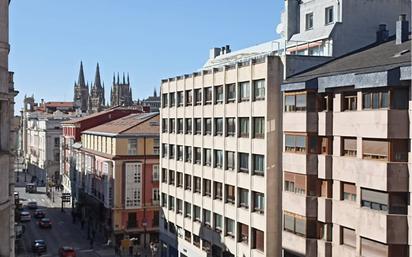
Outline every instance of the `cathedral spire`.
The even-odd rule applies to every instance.
[[[113,84],[115,84],[115,73],[113,73]]]
[[[156,97],[157,97],[157,92],[156,88],[154,88],[154,92],[153,96]]]
[[[117,84],[121,83],[120,82],[119,77],[119,73],[117,73]]]
[[[125,73],[123,71],[123,84],[126,84],[125,77]]]
[[[85,79],[84,74],[82,61],[81,60],[80,67],[80,68],[78,80],[78,84],[80,87],[84,87],[85,85]]]
[[[100,74],[99,63],[97,63],[95,78],[95,83],[94,85],[98,88],[102,88]]]
[[[130,85],[129,73],[127,73],[127,84]]]

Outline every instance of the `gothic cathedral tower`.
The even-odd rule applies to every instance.
[[[131,87],[130,89],[130,84],[129,75],[127,75],[127,83],[126,80],[124,72],[123,74],[123,81],[121,82],[119,78],[119,74],[117,74],[117,81],[115,80],[115,76],[113,76],[113,83],[111,91],[111,105],[112,107],[117,106],[129,106],[133,105],[132,94]]]
[[[102,84],[100,76],[99,64],[97,63],[95,78],[95,80],[90,92],[89,101],[89,113],[93,113],[102,111],[105,105],[105,98],[104,93],[105,95],[104,85],[104,83],[102,87]]]
[[[88,104],[89,100],[88,101],[89,95],[89,89],[87,84],[86,86],[85,80],[82,61],[81,61],[79,74],[78,81],[74,83],[74,100],[75,108],[81,110],[81,112],[87,112],[88,108]]]

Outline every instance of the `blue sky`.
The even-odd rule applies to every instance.
[[[109,99],[109,90],[111,86],[113,72],[129,72],[134,98],[141,98],[152,94],[154,87],[158,88],[161,79],[193,72],[202,66],[208,57],[209,48],[229,44],[233,50],[239,49],[277,38],[275,29],[280,20],[280,13],[284,2],[279,0],[212,0],[204,1],[182,0],[83,0],[57,1],[53,0],[13,0],[10,6],[10,69],[15,72],[15,86],[20,92],[16,100],[16,111],[21,109],[23,96],[34,94],[38,102],[42,98],[48,101],[71,101],[73,97],[73,82],[77,80],[80,60],[83,60],[86,80],[94,80],[96,62],[100,63],[101,74],[106,87],[106,99]]]

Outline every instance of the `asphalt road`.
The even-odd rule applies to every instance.
[[[26,257],[39,256],[31,251],[31,244],[33,240],[42,239],[46,241],[47,245],[47,253],[40,256],[47,257],[45,256],[54,257],[58,256],[58,249],[62,246],[70,246],[75,248],[78,257],[103,257],[114,256],[113,249],[108,248],[104,245],[103,238],[98,234],[91,249],[90,242],[87,238],[87,224],[82,231],[78,221],[73,225],[71,214],[71,208],[66,208],[64,213],[61,212],[61,208],[60,193],[55,192],[55,204],[46,196],[44,187],[38,188],[39,193],[25,193],[24,183],[24,179],[20,179],[21,181],[16,186],[16,191],[19,192],[21,201],[25,206],[28,201],[37,201],[39,208],[46,209],[46,217],[51,219],[52,225],[52,229],[42,229],[38,227],[37,220],[32,216],[32,221],[21,223],[25,225],[25,232],[22,239],[18,244],[16,252],[18,257]],[[70,207],[70,203],[66,203],[66,207]],[[29,211],[33,214],[35,211]]]

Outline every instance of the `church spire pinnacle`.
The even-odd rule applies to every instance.
[[[125,73],[123,71],[123,84],[126,84],[125,77]]]
[[[129,73],[127,73],[127,84],[130,85]]]
[[[81,60],[80,67],[80,68],[78,80],[78,85],[81,87],[85,87],[85,80],[83,68],[83,64]]]
[[[100,74],[99,63],[97,63],[96,70],[95,79],[95,83],[94,85],[98,88],[102,88]]]

